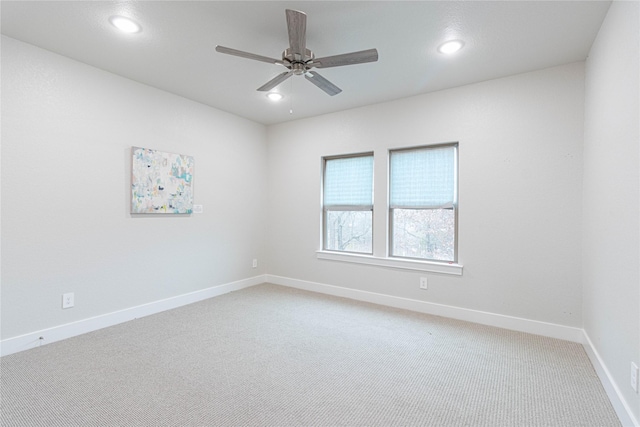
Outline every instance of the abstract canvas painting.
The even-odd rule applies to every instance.
[[[169,153],[146,148],[132,147],[132,198],[131,213],[158,213],[191,214],[193,209],[193,176],[194,160],[192,156]]]

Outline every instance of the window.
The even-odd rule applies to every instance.
[[[457,218],[457,144],[442,145],[390,151],[389,198],[390,244],[390,256],[438,261],[457,262],[456,240]]]
[[[458,142],[435,145],[378,151],[380,152],[326,157],[322,157],[322,226],[321,249],[317,251],[317,259],[372,265],[388,268],[433,272],[443,274],[462,275],[463,267],[458,261],[457,245],[458,209],[457,191],[458,185]],[[378,175],[375,179],[385,188],[377,188],[376,205],[374,209],[374,173]]]
[[[324,158],[323,201],[323,250],[372,254],[373,194],[373,153],[339,157]]]

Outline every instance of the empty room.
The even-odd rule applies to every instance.
[[[640,426],[640,1],[5,1],[1,2],[1,118],[0,426]]]

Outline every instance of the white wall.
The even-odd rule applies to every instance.
[[[583,321],[586,332],[636,419],[640,421],[640,397],[629,386],[631,361],[640,366],[640,174],[640,130],[639,126],[640,114],[640,7],[638,2],[622,2],[614,1],[602,26],[586,63],[586,83],[583,209],[583,274],[584,302]]]
[[[575,327],[581,327],[581,195],[584,98],[584,63],[568,65],[396,101],[268,127],[269,215],[269,274],[431,302]],[[459,200],[459,260],[464,266],[463,277],[430,274],[428,291],[418,290],[420,273],[315,259],[320,245],[320,194],[321,156],[375,150],[375,200],[386,200],[386,150],[391,148],[459,140]],[[377,246],[384,237],[385,210],[375,210]]]
[[[117,76],[3,36],[2,49],[2,340],[16,336],[265,273],[264,265],[252,270],[252,258],[265,259],[265,222],[261,213],[266,207],[266,127]],[[130,215],[130,146],[139,146],[195,156],[194,203],[204,205],[204,213],[187,216]],[[61,310],[61,294],[75,292],[75,308]]]

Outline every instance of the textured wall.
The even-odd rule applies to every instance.
[[[266,272],[263,266],[252,270],[252,258],[265,259],[265,221],[260,213],[266,208],[266,132],[263,126],[117,76],[15,40],[2,37],[2,335],[3,339],[242,279]],[[131,145],[190,155],[195,158],[194,201],[204,206],[204,213],[187,216],[132,216],[130,212]],[[75,308],[61,310],[61,294],[75,292]]]
[[[640,159],[640,4],[636,2],[615,2],[611,6],[586,63],[586,81],[584,171],[583,236],[584,328],[636,419],[640,421],[640,395],[632,390],[629,379],[631,361],[640,366]]]
[[[396,101],[269,127],[269,273],[282,276],[536,320],[577,327],[581,326],[580,241],[583,116],[584,106],[584,63],[568,65]],[[429,273],[429,291],[418,290],[420,273],[316,259],[315,251],[320,248],[320,184],[322,156],[375,151],[375,201],[386,201],[386,155],[389,148],[459,141],[459,262],[464,265],[464,275],[460,278]],[[383,203],[374,210],[374,246],[379,253],[385,250],[386,213]]]

